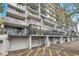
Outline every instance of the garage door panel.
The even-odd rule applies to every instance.
[[[12,39],[11,40],[11,45],[10,50],[13,51],[11,50],[16,50],[28,48],[28,39],[24,38],[26,39],[22,38],[23,39],[19,38],[14,39],[16,38]]]

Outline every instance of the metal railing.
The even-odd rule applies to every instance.
[[[15,10],[16,9],[9,8],[8,11],[9,12],[20,16],[25,17],[25,13],[20,12]]]
[[[17,5],[17,3],[9,3],[9,5],[11,5],[19,9],[24,11],[25,10],[25,6],[22,7]]]

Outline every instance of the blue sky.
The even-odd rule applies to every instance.
[[[3,3],[4,12],[0,13],[0,17],[5,17],[6,16],[6,12],[8,8],[8,4],[7,3]]]
[[[59,3],[60,7],[71,13],[75,12],[73,11],[76,10],[76,7],[71,3],[60,3],[60,5]],[[76,14],[72,15],[72,19],[71,17],[72,21],[77,22],[75,21],[79,20],[79,14]],[[78,22],[77,29],[78,27],[78,33],[79,31],[79,24]]]

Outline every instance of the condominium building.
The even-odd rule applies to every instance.
[[[78,36],[77,36],[75,31],[74,30],[70,30],[73,28],[68,28],[64,25],[57,21],[56,16],[56,12],[55,14],[56,10],[56,6],[55,4],[41,3],[9,3],[8,6],[7,15],[8,16],[4,17],[4,28],[3,33],[9,36],[8,37],[8,38],[4,40],[2,38],[1,47],[2,47],[1,50],[4,51],[10,51],[22,49],[27,49],[27,48],[31,49],[33,47],[46,46],[44,45],[49,46],[53,44],[62,44],[66,42],[74,41],[74,40],[78,39]]]

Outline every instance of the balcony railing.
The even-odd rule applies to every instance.
[[[38,18],[36,19],[40,19],[39,14],[31,13],[33,12],[28,11],[27,14],[27,16],[30,15],[33,17]]]
[[[5,33],[9,35],[16,35],[17,34],[16,29],[6,29],[5,27]]]
[[[37,21],[33,20],[28,20],[28,22],[27,20],[28,24],[33,24],[40,25],[41,23]]]
[[[38,10],[35,10],[28,6],[27,5],[27,10],[31,10],[30,11],[38,14]]]
[[[50,23],[51,24],[56,24],[54,22],[49,20],[50,19],[42,19],[45,21]]]
[[[53,30],[53,28],[46,27],[44,26],[40,26],[31,24],[28,28],[28,35],[33,35],[31,34],[36,35],[50,35],[57,34],[58,36],[58,33],[54,33]]]
[[[43,33],[43,27],[37,25],[31,24],[30,25],[27,29],[28,29],[28,35],[33,35],[31,34],[36,35],[42,35]]]
[[[24,25],[25,27],[26,23],[24,20],[21,20],[9,17],[5,17],[5,22],[6,22],[19,25]]]
[[[25,13],[22,13],[14,9],[10,8],[9,7],[8,12],[9,12],[20,16],[25,17]]]
[[[9,3],[9,5],[11,5],[23,11],[25,10],[25,6],[21,6],[20,4],[19,7],[17,3]]]
[[[9,29],[5,28],[5,30],[6,34],[11,35],[25,35],[25,33],[23,29],[19,31],[17,28],[7,28]]]
[[[38,9],[39,8],[39,4],[37,3],[27,3],[28,8],[29,7],[32,7],[34,9]]]

